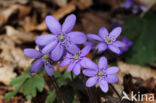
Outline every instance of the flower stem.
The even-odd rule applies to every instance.
[[[115,88],[111,83],[110,86],[112,89],[121,100],[121,97],[117,90]]]
[[[74,95],[76,95],[76,99],[77,103],[80,103],[80,101],[78,93],[76,89],[74,88],[73,89],[76,94]],[[74,79],[73,74],[73,72],[71,72],[72,84],[73,88],[74,87],[73,83]]]
[[[67,103],[64,98],[64,96],[63,96],[61,91],[58,85],[54,76],[48,78],[50,79],[50,80],[56,91],[56,92],[58,99],[59,102],[62,103]],[[64,101],[65,102],[63,102],[63,101]]]
[[[55,89],[57,96],[57,100],[58,98],[59,103],[62,103],[62,99],[57,89],[56,88],[55,84],[51,77],[49,75],[48,77],[50,81],[50,84],[53,85],[53,86]],[[48,82],[48,84],[49,84],[49,83]]]
[[[62,103],[67,103],[64,97],[64,96],[59,88],[59,87],[56,80],[54,76],[52,76],[52,80],[53,80],[58,91],[64,102]]]
[[[95,99],[90,90],[90,89],[85,86],[86,91],[89,98],[90,103],[95,103]],[[85,85],[86,79],[87,78],[83,75],[82,74],[83,80],[84,85]]]

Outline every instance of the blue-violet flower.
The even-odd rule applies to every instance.
[[[121,27],[117,27],[113,29],[109,34],[108,31],[105,27],[101,27],[99,31],[98,35],[94,34],[88,34],[88,39],[91,39],[99,41],[99,43],[98,43],[96,48],[98,49],[98,53],[105,51],[107,48],[113,52],[117,54],[121,53],[120,52],[120,49],[118,48],[125,46],[125,43],[124,43],[120,41],[116,40],[117,38],[121,33],[122,29]]]
[[[82,50],[75,54],[73,54],[67,53],[64,60],[60,63],[61,68],[63,66],[69,65],[67,69],[67,72],[71,72],[73,69],[73,71],[75,75],[79,75],[81,71],[81,65],[82,67],[81,62],[86,61],[84,62],[88,61],[89,64],[91,61],[90,59],[85,57],[89,52],[91,49],[91,44],[89,44],[85,46]]]
[[[75,24],[76,20],[76,16],[74,14],[70,14],[72,15],[67,16],[62,26],[61,25],[57,19],[52,16],[48,16],[45,18],[45,22],[47,26],[52,33],[50,34],[38,36],[36,40],[36,44],[41,45],[39,46],[44,46],[43,50],[42,48],[42,53],[48,54],[46,53],[51,53],[51,56],[52,60],[57,61],[62,57],[66,49],[69,52],[74,54],[79,52],[79,49],[77,45],[75,44],[81,44],[85,42],[86,41],[86,37],[84,33],[77,31],[70,32],[73,28]]]
[[[132,11],[134,14],[138,12],[138,8],[139,8],[143,11],[146,11],[147,9],[144,5],[140,5],[138,4],[133,0],[126,0],[123,5],[124,8],[128,9],[132,8]]]
[[[83,64],[82,65],[86,68],[88,69],[83,70],[83,73],[84,75],[89,77],[89,78],[86,82],[86,86],[89,87],[91,87],[98,83],[100,87],[103,92],[107,92],[109,88],[108,83],[112,84],[117,83],[118,83],[119,79],[115,74],[116,73],[119,71],[119,68],[114,66],[107,68],[107,58],[105,57],[101,57],[98,62],[98,65],[97,65],[93,62],[89,64],[86,62]]]
[[[122,40],[123,43],[125,43],[125,46],[121,47],[120,48],[120,54],[122,54],[124,52],[128,51],[128,48],[133,45],[133,42],[128,40],[126,36],[124,36]]]
[[[30,70],[28,70],[32,73],[35,73],[39,71],[42,67],[43,65],[44,67],[44,68],[46,72],[49,76],[52,76],[54,72],[54,68],[52,64],[51,63],[52,59],[51,61],[48,54],[45,54],[41,52],[34,49],[24,49],[24,54],[28,57],[33,59],[37,59],[35,61],[31,66]]]

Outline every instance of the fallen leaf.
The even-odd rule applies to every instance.
[[[15,76],[16,78],[16,73],[14,72],[14,68],[16,68],[12,65],[2,65],[4,66],[0,67],[0,82],[4,83],[5,85],[9,85],[9,84],[12,78],[13,79]]]
[[[138,65],[128,64],[121,61],[118,61],[118,66],[120,69],[119,73],[117,74],[122,74],[119,76],[123,76],[125,74],[130,74],[134,77],[136,77],[140,78],[144,80],[146,80],[152,77],[155,79],[156,79],[156,71],[152,69],[147,67],[143,67]],[[120,79],[120,82],[123,83],[123,80],[122,82],[123,79]]]
[[[83,10],[90,7],[93,3],[93,1],[91,0],[80,0],[76,2],[76,4],[80,10]]]
[[[31,10],[31,7],[30,6],[26,6],[19,4],[15,4],[13,5],[12,5],[5,10],[3,10],[0,14],[0,27],[6,23],[8,22],[8,19],[12,16],[10,15],[16,14],[16,20],[18,18],[19,19],[29,14]]]
[[[72,12],[76,9],[75,2],[71,1],[73,2],[68,3],[67,5],[62,7],[52,14],[52,16],[53,16],[58,20],[59,20],[65,16],[66,15]],[[44,21],[38,25],[32,25],[31,29],[30,30],[30,31],[39,30],[40,31],[48,29],[47,28],[46,23],[45,25],[45,21]]]
[[[67,0],[53,0],[54,3],[61,7],[65,6],[67,4]]]

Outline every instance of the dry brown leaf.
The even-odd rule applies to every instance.
[[[67,0],[53,0],[54,3],[61,7],[65,6],[67,4]]]
[[[122,79],[124,74],[130,74],[134,77],[136,77],[140,78],[144,80],[146,80],[152,77],[155,79],[156,79],[156,71],[152,69],[147,67],[143,67],[138,65],[128,64],[121,61],[118,61],[118,66],[120,69],[120,70],[118,74],[118,75],[120,78],[120,83],[123,83],[123,79]]]
[[[6,31],[6,35],[8,35],[15,43],[20,44],[26,42],[33,42],[35,39],[36,38],[34,34],[22,31],[19,31],[11,26],[7,26],[5,27]]]
[[[59,20],[65,16],[66,15],[72,12],[76,9],[75,2],[73,2],[73,1],[69,3],[65,6],[59,9],[54,13],[51,15],[53,16],[57,19]],[[44,20],[41,24],[37,25],[32,25],[32,26],[30,30],[31,31],[38,30],[43,31],[41,30],[46,30],[47,28],[46,23],[45,25],[45,21]]]
[[[0,13],[0,27],[7,22],[8,22],[9,17],[14,14],[19,13],[15,16],[17,16],[16,19],[19,19],[25,16],[30,13],[31,9],[31,7],[30,6],[26,6],[18,4],[13,4],[15,5],[12,5],[8,8]]]
[[[4,66],[0,67],[0,82],[6,84],[4,85],[9,85],[9,84],[12,78],[13,79],[15,76],[16,78],[16,73],[14,71],[14,66],[12,65],[2,65]]]
[[[1,61],[4,62],[1,64],[14,64],[17,66],[15,67],[25,68],[29,65],[27,64],[30,64],[30,60],[27,58],[26,57],[23,52],[24,51],[19,48],[15,47],[14,41],[11,39],[9,38],[11,37],[4,35],[6,36],[0,36],[0,41],[1,39],[0,45],[0,49],[2,52],[0,54]]]
[[[134,0],[139,4],[144,5],[148,8],[152,8],[151,7],[156,4],[156,0]]]
[[[107,18],[102,18],[104,17],[98,16],[102,14],[94,13],[87,12],[83,14],[82,13],[83,17],[81,20],[82,20],[82,25],[84,29],[85,32],[88,33],[93,33],[97,34],[100,27],[104,26],[104,27],[108,28],[109,27],[109,23],[107,22]],[[106,16],[107,17],[107,14],[105,13],[100,12],[104,15],[102,16]]]
[[[83,10],[89,7],[93,4],[93,1],[91,0],[78,0],[80,1],[76,2],[76,4],[80,10]]]

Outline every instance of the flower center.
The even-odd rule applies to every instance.
[[[104,74],[102,72],[98,72],[98,75],[101,76]]]
[[[64,40],[64,36],[61,34],[59,37],[60,40]]]
[[[105,40],[106,43],[110,43],[111,41],[109,37],[108,36]]]
[[[44,60],[45,58],[45,60],[49,58],[49,56],[48,55],[44,55],[43,58]]]
[[[76,53],[73,57],[74,59],[78,59],[79,57]]]

